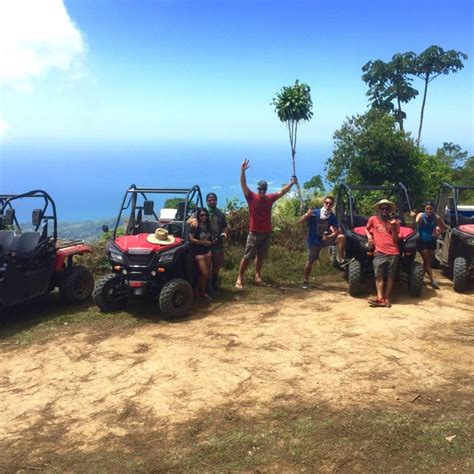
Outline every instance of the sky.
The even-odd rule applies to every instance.
[[[297,80],[310,84],[315,116],[309,123],[300,125],[299,143],[331,148],[333,134],[347,116],[364,112],[367,107],[366,86],[361,79],[361,67],[369,60],[389,60],[394,53],[408,51],[419,53],[432,44],[466,53],[470,57],[462,71],[436,79],[429,87],[422,142],[432,152],[446,140],[456,143],[474,153],[473,96],[474,75],[473,2],[466,0],[307,0],[252,0],[0,0],[0,159],[5,159],[6,151],[27,143],[45,143],[71,147],[85,143],[97,149],[127,143],[166,143],[246,145],[251,144],[288,147],[287,132],[270,105],[275,92]],[[407,106],[406,129],[416,134],[421,104],[421,96]],[[414,82],[421,92],[422,83]]]

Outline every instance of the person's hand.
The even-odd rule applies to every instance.
[[[244,159],[244,160],[241,165],[241,169],[242,171],[246,171],[250,166],[249,161],[248,159]]]
[[[325,241],[329,239],[329,235],[327,234],[323,234],[322,240]]]
[[[312,213],[312,209],[310,208],[308,208],[307,213],[306,211],[305,216],[309,218],[310,216],[311,218]]]
[[[416,217],[417,213],[417,212],[416,210],[412,210],[410,213],[410,217]]]
[[[374,246],[373,238],[371,237],[369,237],[367,243],[369,248],[372,249]]]
[[[205,244],[205,246],[210,246],[214,243],[213,242],[209,240],[205,240],[203,241]]]
[[[186,225],[187,224],[193,228],[196,228],[198,224],[198,221],[196,217],[191,217],[186,221]]]
[[[293,175],[291,178],[290,183],[293,187],[293,185],[298,183],[297,177]]]
[[[394,218],[390,220],[390,224],[393,226],[395,226],[401,223],[400,219],[396,218]]]

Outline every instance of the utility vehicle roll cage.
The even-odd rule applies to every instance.
[[[127,226],[126,234],[129,234],[138,220],[142,218],[142,214],[145,209],[145,205],[137,205],[137,200],[138,196],[142,197],[144,201],[148,201],[147,194],[165,194],[177,196],[183,196],[184,206],[182,213],[183,219],[173,219],[173,224],[178,226],[181,225],[182,231],[184,233],[185,222],[190,208],[189,203],[197,198],[197,203],[199,207],[203,207],[202,195],[199,186],[195,185],[190,188],[139,188],[133,183],[127,190],[124,196],[113,233],[114,240],[121,221],[122,213],[130,208],[130,217]],[[154,216],[158,223],[160,219],[153,209],[150,215]]]
[[[354,207],[355,199],[353,195],[353,191],[386,191],[394,194],[397,196],[397,200],[396,204],[398,209],[404,211],[404,201],[408,207],[407,211],[411,212],[411,205],[406,187],[401,182],[396,185],[353,185],[341,182],[337,196],[336,207],[338,216],[342,216],[346,214],[346,209],[344,197],[345,195],[349,205],[349,216],[351,228],[354,226],[354,222],[353,217],[355,213]],[[405,201],[402,199],[404,195]]]
[[[26,193],[15,195],[0,195],[0,231],[6,226],[14,226],[20,234],[22,230],[16,216],[15,210],[12,204],[15,201],[26,198],[32,198],[43,199],[44,203],[43,208],[34,209],[32,212],[32,223],[34,228],[34,232],[37,232],[43,223],[46,227],[44,230],[47,234],[47,224],[49,220],[53,220],[53,231],[51,235],[55,242],[57,239],[57,216],[55,203],[49,194],[42,190],[34,190]],[[47,215],[46,211],[51,212],[51,215]]]
[[[436,214],[445,217],[446,213],[446,210],[449,210],[449,214],[454,213],[454,221],[450,219],[452,226],[455,227],[459,225],[459,221],[458,204],[460,191],[469,190],[474,190],[474,186],[462,185],[459,186],[444,182],[440,185],[436,199]]]

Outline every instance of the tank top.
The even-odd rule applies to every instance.
[[[419,239],[423,241],[432,241],[437,239],[433,234],[436,226],[436,217],[434,214],[429,217],[424,212],[418,224]]]

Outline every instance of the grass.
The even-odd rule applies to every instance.
[[[14,445],[0,444],[4,456],[0,466],[6,473],[27,466],[40,468],[46,472],[120,472],[197,472],[321,472],[452,472],[472,472],[473,458],[472,421],[455,410],[445,411],[441,407],[418,411],[400,411],[381,409],[356,409],[334,410],[322,404],[307,405],[294,400],[283,405],[268,406],[257,416],[243,416],[234,404],[202,413],[193,420],[173,427],[161,428],[158,420],[148,413],[133,412],[133,419],[112,416],[108,428],[127,428],[127,423],[134,422],[133,427],[126,435],[105,434],[100,443],[101,447],[86,453],[70,445],[58,455],[57,444],[67,426],[53,425],[46,431],[36,426]],[[445,438],[453,434],[457,437],[450,442]],[[138,429],[135,421],[143,421]],[[37,449],[31,453],[33,444]]]

